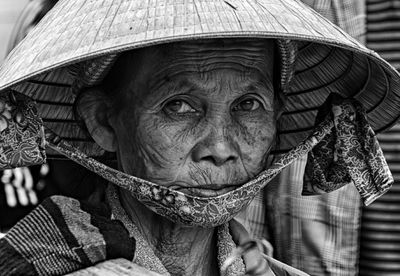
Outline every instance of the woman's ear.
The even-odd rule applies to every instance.
[[[76,111],[78,115],[82,118],[86,126],[89,133],[96,143],[105,150],[111,152],[115,152],[117,148],[116,136],[114,130],[109,124],[108,116],[110,108],[110,104],[103,90],[98,87],[94,87],[96,88],[91,88],[81,92],[81,93],[77,100],[76,107]]]

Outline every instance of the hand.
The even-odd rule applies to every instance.
[[[270,268],[266,260],[262,255],[262,253],[258,246],[257,242],[251,239],[249,234],[243,226],[235,220],[230,220],[230,228],[233,240],[238,246],[237,250],[238,255],[242,255],[245,264],[246,270],[246,275],[251,276],[273,276],[275,275]]]

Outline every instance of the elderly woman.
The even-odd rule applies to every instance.
[[[255,249],[243,227],[233,219],[279,171],[299,157],[308,153],[307,176],[310,184],[303,189],[304,194],[319,194],[335,190],[348,183],[354,183],[367,205],[390,187],[392,179],[372,131],[387,128],[400,114],[399,88],[400,76],[385,62],[314,12],[294,1],[198,1],[179,3],[164,1],[144,3],[140,1],[100,1],[70,0],[59,2],[37,27],[10,56],[0,72],[0,82],[2,110],[1,124],[2,168],[38,164],[45,160],[45,146],[49,157],[61,153],[110,181],[104,202],[94,204],[65,197],[54,197],[45,202],[16,226],[0,242],[0,272],[6,275],[60,275],[87,268],[107,260],[122,258],[133,262],[113,261],[113,269],[136,269],[138,275],[157,273],[164,275],[304,275],[298,271],[274,260]],[[272,152],[288,152],[278,160],[269,157]],[[117,160],[117,170],[99,161]],[[372,127],[367,123],[366,112]]]

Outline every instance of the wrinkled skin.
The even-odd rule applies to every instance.
[[[276,121],[280,111],[279,101],[275,97],[273,82],[273,41],[233,42],[219,40],[208,42],[178,43],[168,46],[147,48],[126,53],[119,60],[106,80],[103,89],[106,97],[97,97],[93,104],[80,107],[86,115],[85,121],[95,141],[106,149],[117,151],[120,167],[124,172],[197,196],[215,196],[231,190],[247,181],[265,168],[268,155],[273,146],[276,133]],[[166,267],[173,275],[217,275],[217,269],[215,250],[215,240],[214,229],[190,228],[175,224],[155,214],[138,202],[129,194],[121,192],[122,203],[129,216],[138,226]]]
[[[134,92],[123,98],[123,104],[117,104],[119,112],[112,120],[119,146],[119,157],[124,170],[129,173],[163,185],[178,189],[207,185],[211,186],[240,185],[248,180],[264,168],[266,158],[275,138],[276,128],[276,118],[273,86],[271,81],[272,77],[272,56],[267,46],[262,50],[257,47],[238,50],[237,45],[225,45],[225,51],[217,53],[210,51],[218,45],[204,45],[204,49],[198,50],[199,45],[182,45],[165,51],[144,50],[138,53],[134,53],[121,65],[126,67],[140,59],[140,66],[127,77],[131,80],[123,90]],[[183,189],[188,193],[194,193],[196,189]]]

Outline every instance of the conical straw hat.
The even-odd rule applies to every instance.
[[[280,123],[280,150],[284,151],[299,143],[313,127],[317,110],[331,92],[336,92],[345,97],[353,97],[359,100],[367,110],[369,122],[375,131],[380,131],[392,125],[400,115],[400,77],[396,70],[376,54],[353,39],[343,31],[300,2],[295,0],[93,0],[61,0],[11,54],[0,69],[0,90],[10,88],[34,98],[39,103],[39,112],[47,126],[59,135],[93,156],[102,154],[101,150],[91,141],[74,116],[73,105],[75,99],[76,79],[82,76],[78,73],[72,74],[77,63],[101,57],[99,79],[109,66],[116,53],[157,44],[189,40],[215,38],[247,38],[276,39],[295,42],[298,48],[293,78],[286,92],[288,101]]]

